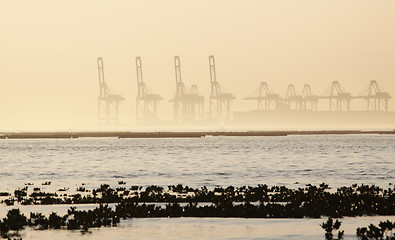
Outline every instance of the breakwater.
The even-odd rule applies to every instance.
[[[0,133],[0,139],[26,139],[65,138],[63,139],[70,138],[97,137],[136,138],[198,138],[210,136],[238,136],[242,137],[257,136],[277,136],[300,135],[310,135],[347,134],[395,134],[395,130],[389,131],[385,131],[375,130],[371,131],[357,130],[319,130],[317,131],[194,131],[182,132],[174,131],[152,132],[142,132],[120,131],[110,132],[112,131],[100,132],[6,132]]]

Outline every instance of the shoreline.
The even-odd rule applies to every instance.
[[[181,132],[173,131],[137,132],[127,131],[106,131],[100,132],[96,131],[88,132],[4,132],[0,133],[0,139],[55,139],[84,138],[84,137],[88,138],[97,137],[101,138],[105,137],[126,138],[196,138],[222,136],[239,136],[243,137],[258,136],[277,136],[300,135],[329,135],[333,134],[338,135],[361,134],[395,134],[395,130],[389,131],[384,131],[374,130],[370,131],[366,130],[317,130],[307,131],[302,131],[179,131]]]
[[[8,207],[1,209],[7,217],[0,219],[0,227],[1,237],[8,239],[20,230],[27,228],[45,230],[49,229],[78,230],[85,233],[92,229],[104,227],[116,227],[123,221],[129,219],[167,219],[171,218],[244,219],[321,219],[328,216],[327,223],[331,229],[333,222],[333,218],[337,219],[368,216],[380,217],[387,221],[377,224],[383,232],[393,229],[395,223],[391,220],[395,215],[393,206],[394,188],[381,188],[374,185],[359,185],[343,186],[333,193],[328,192],[330,188],[327,184],[323,183],[318,186],[308,185],[303,188],[294,189],[281,186],[270,186],[266,185],[235,187],[231,186],[209,189],[205,187],[193,188],[181,185],[164,187],[152,185],[144,188],[137,186],[112,188],[106,184],[101,185],[99,189],[92,189],[87,197],[78,193],[73,195],[54,195],[35,189],[33,193],[28,194],[28,186],[14,191],[14,195],[7,193],[9,202],[4,202]],[[357,231],[358,236],[365,234],[358,226]],[[329,233],[323,222],[320,226]],[[118,185],[127,185],[124,181]],[[340,224],[337,220],[335,224]]]

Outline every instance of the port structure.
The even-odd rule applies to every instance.
[[[302,110],[303,97],[297,93],[297,92],[294,85],[293,84],[289,84],[287,88],[286,94],[285,96],[284,103],[290,111],[291,110]]]
[[[248,100],[256,100],[257,102],[257,106],[258,110],[275,110],[279,108],[281,104],[281,98],[279,94],[275,93],[271,90],[266,82],[261,82],[258,88],[257,88],[247,97],[243,99]]]
[[[387,92],[383,91],[383,90],[378,84],[376,80],[371,80],[369,84],[356,98],[358,98],[366,100],[367,104],[367,111],[388,111],[388,103],[391,98],[390,94]]]
[[[372,80],[362,93],[355,97],[345,90],[345,88],[337,81],[333,81],[329,87],[320,96],[314,95],[309,84],[304,84],[301,94],[298,94],[294,85],[289,83],[284,99],[277,94],[273,93],[266,82],[262,82],[258,88],[249,96],[243,99],[250,100],[257,100],[258,106],[258,110],[288,110],[317,111],[317,107],[319,100],[329,100],[329,111],[350,111],[350,104],[352,99],[364,99],[367,103],[367,111],[388,111],[389,100],[393,97],[389,93],[384,91],[382,87],[374,80]]]
[[[176,88],[176,92],[174,98],[170,100],[174,105],[174,120],[176,123],[183,122],[193,122],[198,120],[202,120],[203,116],[204,96],[200,95],[200,94],[196,85],[192,85],[189,91],[187,89],[184,84],[182,80],[181,69],[181,65],[179,56],[174,57],[175,72]]]
[[[328,99],[329,101],[329,111],[350,111],[350,103],[352,98],[353,98],[350,93],[346,91],[342,85],[337,81],[333,81],[326,91],[325,90],[321,96],[319,96],[319,99]]]
[[[304,84],[304,88],[303,86],[301,97],[302,95],[302,110],[308,110],[315,111],[317,110],[318,100],[318,96],[313,94],[311,87],[309,84]]]
[[[230,106],[232,100],[237,99],[233,95],[225,90],[219,83],[216,78],[216,70],[215,59],[213,55],[209,55],[209,60],[210,80],[211,86],[211,91],[209,101],[209,115],[211,119],[224,120],[230,120]]]
[[[120,103],[125,100],[121,95],[116,93],[112,90],[110,88],[105,81],[104,70],[104,66],[102,57],[98,57],[97,60],[98,68],[99,82],[99,86],[100,90],[98,100],[98,120],[99,124],[106,124],[119,123],[119,112],[118,108]]]
[[[136,100],[136,121],[139,125],[139,123],[144,123],[153,122],[158,120],[157,107],[159,103],[163,98],[158,94],[154,94],[150,88],[148,88],[143,79],[142,64],[141,57],[135,57],[136,66],[137,82],[137,86],[138,90]]]

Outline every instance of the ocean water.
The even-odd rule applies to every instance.
[[[264,184],[273,185],[285,185],[293,188],[325,182],[334,188],[355,183],[375,184],[381,187],[386,187],[395,182],[395,135],[316,135],[298,136],[274,137],[218,137],[151,139],[85,138],[75,139],[14,139],[0,140],[0,191],[12,191],[29,183],[48,192],[67,187],[70,192],[83,184],[87,189],[96,188],[105,183],[114,187],[118,186],[118,181],[126,181],[126,187],[133,185],[159,185],[163,186],[181,184],[193,187],[236,186]],[[309,219],[279,221],[267,219],[263,220],[241,219],[194,219],[134,219],[124,222],[121,227],[108,229],[98,229],[87,235],[73,232],[42,231],[24,230],[24,239],[51,238],[52,234],[64,239],[74,238],[79,239],[124,239],[135,234],[136,239],[299,239],[316,239],[324,234],[318,225],[322,219],[312,225]],[[356,218],[348,221],[357,223],[367,221]],[[41,185],[49,180],[52,185]],[[355,230],[349,236],[351,240],[355,234]],[[308,230],[300,231],[305,226]],[[196,236],[190,235],[196,231]]]
[[[77,139],[46,139],[0,140],[0,191],[24,186],[25,182],[38,185],[46,181],[51,181],[51,186],[62,187],[73,187],[83,183],[89,187],[99,187],[102,183],[115,184],[120,180],[124,181],[129,185],[166,185],[181,184],[195,187],[208,186],[238,186],[263,184],[296,187],[310,183],[317,184],[324,182],[334,187],[356,183],[375,184],[384,187],[395,180],[395,135],[315,135],[311,136],[250,137],[220,137],[152,139],[83,138]]]

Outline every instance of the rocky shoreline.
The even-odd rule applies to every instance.
[[[121,219],[134,218],[213,217],[231,218],[320,218],[325,217],[336,218],[362,216],[395,216],[395,187],[390,187],[386,189],[373,185],[356,185],[340,187],[335,190],[323,183],[318,186],[308,185],[303,188],[293,189],[282,186],[270,186],[264,185],[236,187],[232,186],[209,189],[207,187],[193,188],[179,184],[165,187],[152,185],[147,187],[137,186],[126,187],[126,183],[119,180],[117,189],[105,184],[98,188],[90,190],[80,187],[76,189],[76,193],[71,195],[63,194],[61,189],[53,193],[41,192],[40,188],[29,185],[16,190],[12,193],[1,192],[1,203],[13,207],[7,213],[6,217],[0,220],[1,237],[8,238],[20,230],[26,227],[37,229],[62,229],[87,231],[91,228],[99,228],[105,226],[117,226]],[[29,217],[20,212],[18,205],[45,205],[49,207],[53,204],[65,204],[72,205],[64,216],[54,212],[48,215],[38,212],[31,212]],[[96,208],[89,210],[77,210],[78,204],[88,204],[98,204]],[[29,194],[29,187],[34,190]]]

